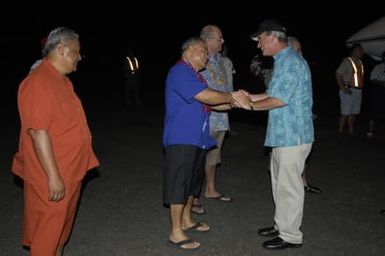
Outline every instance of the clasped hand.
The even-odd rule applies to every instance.
[[[230,104],[234,107],[241,108],[249,110],[251,109],[251,105],[252,101],[250,95],[247,91],[240,89],[242,90],[235,91],[231,93],[232,99],[232,103]]]

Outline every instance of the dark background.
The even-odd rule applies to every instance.
[[[0,61],[3,84],[1,102],[5,103],[5,107],[15,107],[17,86],[28,71],[33,62],[40,57],[40,39],[48,34],[50,30],[58,26],[67,26],[77,31],[81,36],[82,53],[86,56],[79,64],[77,73],[71,75],[78,93],[84,104],[123,104],[123,62],[125,54],[129,48],[133,49],[140,61],[143,102],[163,104],[163,95],[164,81],[168,70],[178,58],[180,46],[184,40],[193,35],[199,35],[200,29],[207,24],[216,24],[221,28],[229,51],[228,55],[232,59],[237,72],[234,86],[254,92],[263,91],[263,87],[249,72],[250,59],[258,52],[257,44],[248,37],[257,30],[259,22],[266,18],[278,19],[287,27],[289,34],[298,37],[302,43],[303,52],[312,69],[314,83],[315,113],[338,114],[338,97],[334,74],[335,70],[347,52],[345,42],[347,38],[365,26],[384,15],[380,8],[335,9],[327,8],[283,8],[279,9],[259,8],[219,8],[215,9],[201,8],[179,13],[145,14],[139,12],[133,15],[118,16],[36,16],[16,24],[4,24],[0,41]],[[368,56],[364,63],[369,67],[374,63]]]

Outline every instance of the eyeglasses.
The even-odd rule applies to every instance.
[[[225,42],[223,38],[217,38],[211,37],[208,39],[212,39],[220,43],[224,43]]]

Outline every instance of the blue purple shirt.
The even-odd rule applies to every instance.
[[[199,102],[195,98],[196,95],[208,88],[206,82],[202,76],[198,73],[184,60],[180,61],[171,68],[166,79],[165,98],[165,105],[166,109],[164,125],[163,144],[165,147],[177,144],[193,145],[200,148],[209,149],[216,145],[215,141],[209,134],[209,120],[210,108]]]

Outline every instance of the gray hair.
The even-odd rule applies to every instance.
[[[182,44],[181,51],[182,54],[191,46],[195,45],[199,43],[203,43],[204,45],[204,41],[200,38],[195,36],[193,37],[191,37],[188,39]]]
[[[266,35],[269,35],[267,36],[271,35],[277,38],[279,38],[277,39],[281,42],[286,42],[287,44],[287,37],[285,33],[284,32],[276,31],[270,31],[266,32]]]
[[[61,43],[65,43],[65,42],[73,40],[77,40],[79,39],[79,35],[73,30],[66,27],[58,27],[51,31],[48,36],[47,40],[43,48],[42,52],[43,56],[46,56]]]
[[[287,41],[289,46],[293,48],[294,44],[294,42],[299,42],[298,38],[292,36],[288,36],[290,37],[287,37]]]

